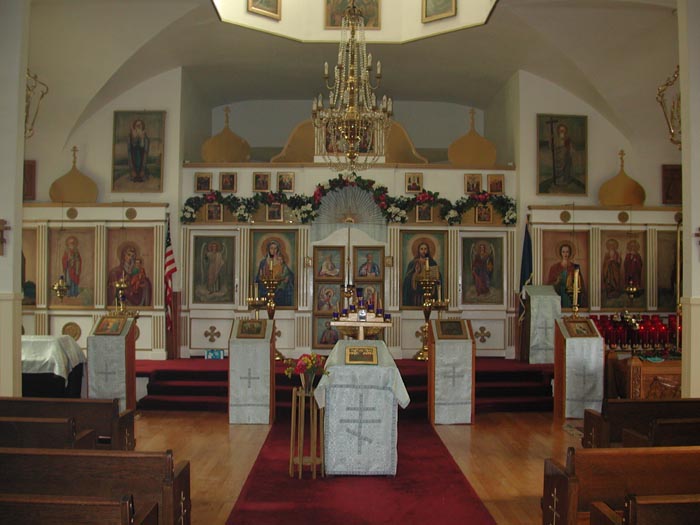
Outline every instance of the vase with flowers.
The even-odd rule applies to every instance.
[[[313,391],[315,376],[326,373],[324,367],[325,361],[325,357],[314,353],[301,355],[296,361],[292,359],[288,359],[284,362],[288,365],[285,371],[285,375],[290,378],[294,374],[298,374],[305,393],[309,394]]]

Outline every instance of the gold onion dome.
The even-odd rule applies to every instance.
[[[248,142],[233,132],[229,126],[229,116],[230,110],[227,106],[224,110],[225,116],[225,125],[221,132],[206,140],[202,146],[201,151],[203,161],[209,163],[234,162],[246,162],[250,160],[250,146]]]
[[[451,165],[457,167],[480,169],[485,169],[492,168],[496,165],[497,155],[496,147],[493,143],[482,136],[475,130],[474,119],[475,110],[471,108],[470,115],[470,128],[469,132],[452,142],[448,148],[448,159]]]
[[[637,182],[626,174],[624,170],[624,151],[620,150],[619,154],[620,158],[620,169],[617,175],[604,183],[599,190],[599,200],[601,205],[608,206],[640,206],[644,204],[646,196],[644,188]]]

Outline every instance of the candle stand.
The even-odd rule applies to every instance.
[[[425,323],[417,333],[416,331],[416,336],[421,338],[422,344],[421,348],[413,358],[420,361],[427,361],[429,357],[428,336],[430,316],[433,308],[436,302],[433,297],[433,290],[438,280],[427,276],[424,278],[419,280],[418,283],[423,292],[423,300],[422,307]]]

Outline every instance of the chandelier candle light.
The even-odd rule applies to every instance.
[[[343,15],[337,65],[335,66],[333,84],[329,84],[329,73],[328,62],[324,63],[324,80],[329,93],[328,107],[324,106],[323,94],[319,94],[312,102],[312,121],[316,130],[315,152],[334,170],[352,172],[367,169],[379,162],[383,162],[385,139],[391,126],[392,100],[384,95],[378,107],[375,92],[381,82],[381,62],[376,63],[375,86],[371,83],[372,55],[367,53],[365,41],[364,20],[360,9],[351,0]]]

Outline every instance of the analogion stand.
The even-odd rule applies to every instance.
[[[310,466],[313,480],[317,478],[317,467],[319,467],[321,477],[325,476],[324,451],[324,409],[319,407],[314,397],[313,389],[307,392],[303,387],[294,387],[292,394],[292,410],[289,463],[289,475],[293,478],[298,468],[298,476],[301,480],[304,465]],[[307,407],[309,412],[310,442],[309,455],[304,456],[305,422]]]

